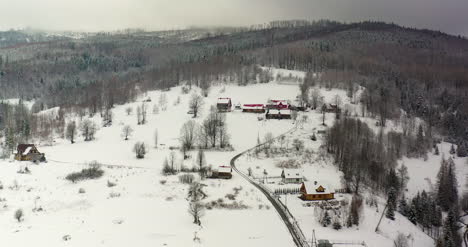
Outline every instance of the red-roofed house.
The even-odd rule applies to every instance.
[[[245,112],[260,113],[264,113],[265,111],[265,105],[263,104],[244,104],[242,108],[242,111]]]

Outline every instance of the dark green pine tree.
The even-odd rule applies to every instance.
[[[407,203],[407,201],[404,195],[403,195],[399,202],[399,206],[398,210],[403,216],[408,217],[409,215],[410,208],[409,207]]]
[[[408,220],[414,224],[415,226],[417,223],[416,209],[414,205],[412,204],[408,212]]]
[[[456,152],[454,145],[452,143],[449,153],[451,154],[455,154]]]
[[[458,144],[457,149],[457,156],[460,157],[466,157],[468,155],[467,152],[467,147],[464,141],[462,141]]]
[[[392,188],[396,189],[395,190],[395,192],[397,192],[399,191],[400,183],[399,179],[394,169],[392,167],[389,172],[387,178],[387,191],[388,191]]]
[[[396,200],[396,193],[395,188],[391,188],[388,194],[387,206],[386,217],[392,220],[396,219],[395,218]]]

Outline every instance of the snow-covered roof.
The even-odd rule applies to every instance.
[[[218,99],[217,103],[220,104],[230,104],[228,103],[232,100],[229,98],[218,98]]]
[[[230,166],[221,166],[218,168],[218,172],[221,173],[231,173],[232,171]]]
[[[289,115],[291,114],[291,110],[289,109],[271,109],[267,112],[270,114],[276,114]]]
[[[327,184],[320,184],[318,181],[317,183],[314,181],[309,181],[307,182],[303,182],[304,185],[306,190],[307,194],[325,194],[334,193],[334,189]],[[324,191],[322,192],[318,192],[317,190],[321,185],[324,189]]]
[[[302,178],[302,175],[301,170],[297,169],[285,169],[283,170],[284,174],[284,178]]]
[[[27,155],[30,151],[32,148],[32,146],[30,146],[26,148],[22,154],[23,155]]]
[[[244,104],[242,108],[245,109],[262,109],[264,108],[264,104]]]

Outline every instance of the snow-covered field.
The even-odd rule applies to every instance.
[[[144,99],[151,98],[153,103],[157,102],[162,92],[150,92],[134,103],[115,107],[113,126],[101,127],[94,141],[84,142],[81,135],[74,145],[63,139],[56,139],[51,146],[38,145],[38,149],[45,153],[49,162],[36,165],[8,160],[0,160],[0,180],[5,188],[0,191],[0,220],[5,223],[0,226],[2,242],[14,247],[34,244],[53,246],[109,246],[128,246],[133,243],[139,246],[220,246],[294,246],[288,231],[264,196],[236,174],[231,180],[205,180],[207,195],[206,202],[222,199],[227,202],[226,194],[233,193],[233,187],[242,188],[235,201],[250,207],[242,210],[208,209],[200,227],[192,223],[193,219],[188,213],[187,186],[179,183],[177,176],[162,176],[161,171],[163,161],[170,153],[169,146],[177,146],[180,129],[184,122],[192,119],[191,115],[187,114],[189,95],[182,95],[179,87],[165,93],[168,99],[167,110],[152,115],[152,103],[148,102],[148,124],[138,126],[135,114],[127,115],[124,110],[129,106],[136,107]],[[227,165],[235,154],[256,144],[257,137],[269,132],[279,135],[294,126],[291,120],[277,121],[258,121],[257,114],[244,114],[240,112],[227,113],[228,127],[234,151],[225,152],[213,151],[206,152],[207,163],[214,166]],[[295,99],[298,89],[297,85],[280,85],[270,83],[245,87],[229,86],[212,88],[201,115],[195,121],[201,121],[220,95],[232,97],[235,103],[264,103],[269,98]],[[86,167],[86,163],[94,160],[117,167],[104,167],[105,173],[101,179],[72,183],[63,178],[68,174]],[[144,141],[151,148],[145,158],[138,161],[131,149],[136,141]],[[122,126],[129,124],[135,131],[127,142],[121,136]],[[18,223],[12,215],[19,207],[25,212],[24,221]],[[153,135],[157,128],[159,135],[159,147],[154,149]],[[18,174],[18,170],[27,165],[32,174]],[[194,162],[192,158],[183,163],[190,168]],[[117,184],[113,187],[107,187],[107,180]],[[181,97],[180,104],[174,106],[177,96]],[[63,236],[70,235],[71,240],[64,242]],[[95,116],[94,121],[100,126],[100,118]],[[195,235],[200,238],[200,242],[194,242]],[[81,187],[86,193],[78,192]],[[42,211],[32,210],[41,207]],[[181,155],[176,151],[179,160]]]
[[[161,171],[163,162],[171,153],[169,147],[178,146],[181,126],[193,117],[187,113],[190,94],[182,94],[180,87],[176,87],[167,92],[153,91],[141,96],[136,102],[117,106],[113,109],[114,119],[110,127],[100,127],[93,141],[85,142],[80,135],[75,144],[60,138],[55,139],[52,144],[38,143],[38,150],[45,153],[49,162],[36,165],[9,160],[0,160],[0,178],[3,188],[0,192],[0,241],[14,247],[31,245],[52,246],[222,246],[295,246],[289,233],[277,213],[262,194],[237,174],[230,180],[203,180],[208,196],[204,201],[208,202],[220,199],[227,203],[234,202],[225,195],[234,193],[235,187],[239,192],[234,201],[248,208],[235,210],[219,209],[206,210],[201,227],[192,223],[193,219],[188,213],[187,186],[180,183],[177,176],[162,176]],[[241,157],[236,164],[245,173],[250,167],[255,177],[261,178],[265,169],[269,176],[280,176],[282,169],[275,165],[280,161],[300,157],[305,161],[300,169],[304,177],[310,181],[316,181],[336,189],[341,188],[341,174],[328,157],[318,154],[324,136],[317,134],[318,141],[311,141],[310,136],[313,131],[323,130],[321,114],[315,111],[301,113],[297,119],[308,118],[304,125],[290,120],[278,120],[258,121],[258,114],[234,111],[227,113],[227,120],[233,151],[206,151],[207,163],[213,166],[228,165],[234,155],[252,147],[269,132],[277,136],[297,126],[297,130],[288,135],[284,144],[290,146],[293,139],[301,139],[311,154],[290,153],[280,157],[258,158],[252,154]],[[368,246],[393,246],[393,240],[399,232],[412,236],[414,246],[433,246],[433,241],[398,213],[394,222],[384,218],[380,227],[380,234],[374,231],[384,206],[384,200],[380,198],[378,208],[364,205],[360,227],[344,228],[338,231],[320,226],[314,207],[307,207],[296,195],[280,198],[288,207],[309,240],[313,231],[318,239],[365,241]],[[218,85],[211,88],[201,115],[194,121],[201,122],[219,97],[231,97],[234,104],[253,104],[264,103],[269,99],[284,99],[294,101],[299,92],[298,81],[282,82],[274,82],[246,86]],[[441,156],[429,155],[428,160],[412,159],[402,159],[409,171],[408,193],[413,194],[422,189],[430,190],[439,169]],[[64,179],[67,174],[81,170],[93,159],[107,165],[103,167],[105,172],[103,178],[73,183]],[[326,102],[331,102],[337,94],[354,114],[359,115],[359,106],[351,104],[344,90],[323,90],[322,94]],[[125,110],[129,107],[135,108],[148,98],[148,123],[138,126],[135,111],[128,116]],[[136,141],[144,141],[150,148],[144,159],[136,159],[132,149]],[[167,108],[154,115],[152,105],[157,104],[163,92],[168,97]],[[466,159],[455,159],[460,184],[467,172]],[[273,74],[302,78],[305,72],[263,68],[272,70]],[[123,125],[130,125],[134,131],[128,142],[123,140],[121,133]],[[20,208],[24,211],[24,221],[18,223],[13,216],[15,211]],[[265,185],[272,191],[283,186],[273,179]],[[448,157],[449,144],[443,142],[438,149]],[[334,121],[334,114],[326,113],[326,121],[329,127]],[[32,174],[20,174],[16,172],[27,165]],[[336,194],[337,200],[350,200],[350,195]],[[190,167],[194,164],[194,158],[183,161],[183,166]],[[155,149],[154,134],[157,129],[160,144]],[[181,153],[176,151],[178,166],[182,165]],[[397,125],[389,122],[387,129],[399,129]],[[372,127],[376,120],[367,118],[366,122]],[[93,120],[101,126],[101,117],[95,116]],[[56,108],[40,114],[56,114]],[[67,235],[71,236],[67,242],[62,238]],[[108,187],[108,181],[117,185]],[[179,96],[181,103],[175,104]],[[75,120],[82,121],[79,117],[74,116]],[[196,236],[201,241],[193,241]],[[81,187],[85,192],[79,194]]]

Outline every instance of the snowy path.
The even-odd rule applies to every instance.
[[[233,157],[230,162],[231,167],[241,176],[263,193],[274,207],[278,213],[288,229],[291,235],[296,246],[301,247],[310,247],[306,240],[300,228],[296,222],[291,214],[286,211],[278,200],[272,196],[270,192],[267,189],[256,182],[251,178],[239,170],[235,165],[235,161],[240,157],[246,153],[256,148],[265,144],[266,143],[262,143],[240,153]],[[290,130],[276,137],[276,139],[287,134],[294,132],[297,128],[295,127]],[[296,223],[292,223],[293,220]]]

